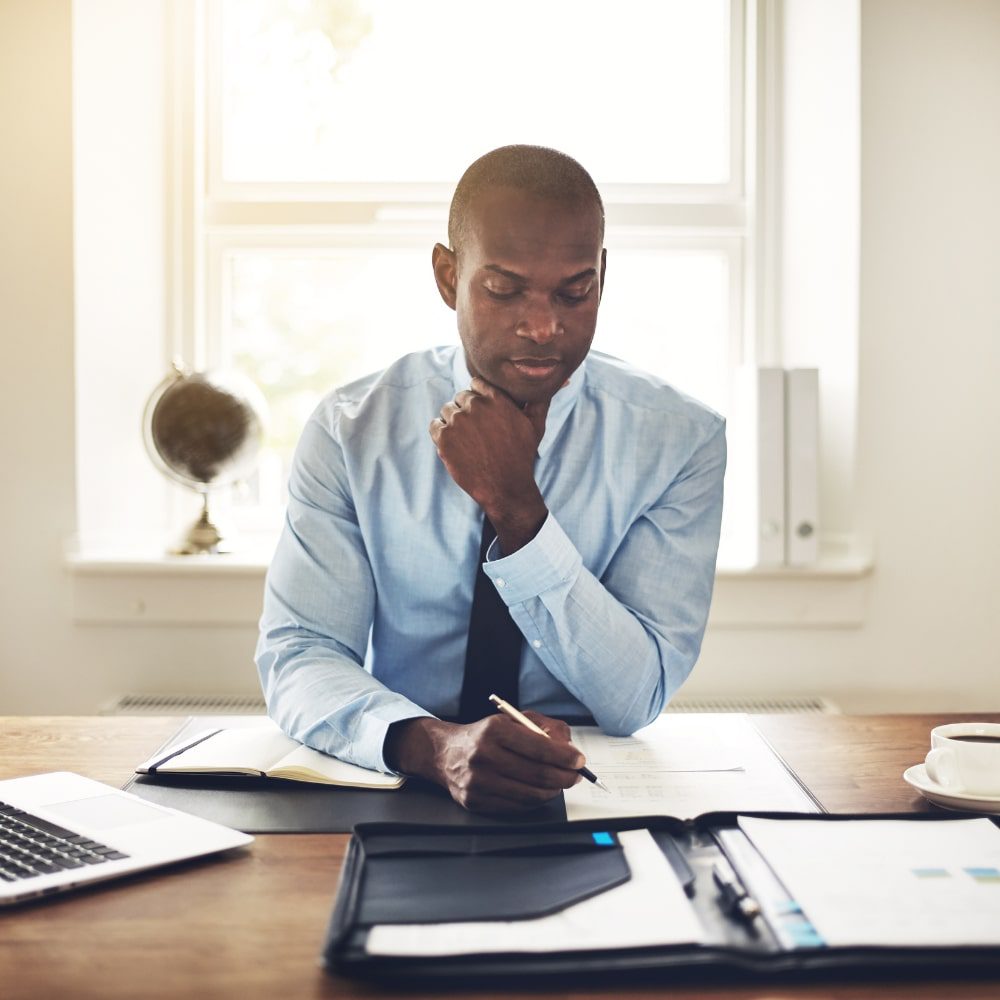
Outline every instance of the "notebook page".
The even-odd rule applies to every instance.
[[[263,772],[267,770],[300,744],[286,735],[273,723],[244,728],[223,730],[169,760],[160,770],[169,771],[184,768],[209,771],[233,771],[242,768],[250,768]]]
[[[276,768],[272,768],[272,772],[279,776],[286,771],[298,771],[322,776],[332,783],[344,786],[383,788],[397,788],[403,784],[404,779],[398,776],[364,768],[338,759],[303,745],[295,744],[294,749],[283,757]]]

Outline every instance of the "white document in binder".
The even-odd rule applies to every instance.
[[[786,494],[785,524],[786,528],[786,562],[793,566],[808,566],[818,560],[819,398],[818,370],[814,368],[788,369],[785,374]]]

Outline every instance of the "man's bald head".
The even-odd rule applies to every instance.
[[[498,187],[514,188],[542,199],[587,209],[593,207],[597,209],[600,219],[600,237],[603,242],[604,224],[604,206],[596,185],[590,175],[576,160],[554,149],[530,145],[509,145],[493,150],[473,162],[464,173],[456,188],[449,213],[448,236],[451,249],[459,254],[469,234],[473,207],[479,192]]]

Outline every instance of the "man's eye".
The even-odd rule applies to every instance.
[[[587,287],[585,290],[577,291],[564,290],[559,293],[559,298],[564,302],[571,305],[582,303],[589,297],[591,288]]]
[[[512,299],[519,294],[520,289],[514,288],[500,288],[484,286],[486,292],[493,299],[502,301]]]

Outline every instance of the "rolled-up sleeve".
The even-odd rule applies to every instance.
[[[688,676],[700,651],[712,596],[722,511],[726,448],[724,421],[715,420],[657,502],[637,516],[599,580],[584,566],[582,557],[551,512],[534,539],[514,554],[488,560],[485,569],[537,657],[560,683],[591,712],[601,729],[613,735],[629,734],[654,720]]]
[[[315,414],[305,428],[292,465],[286,521],[267,575],[256,661],[270,716],[292,737],[319,750],[365,767],[388,771],[382,750],[388,726],[396,721],[430,714],[373,678],[364,666],[376,595],[372,571],[351,496],[343,453],[337,438],[336,410],[325,421]]]

